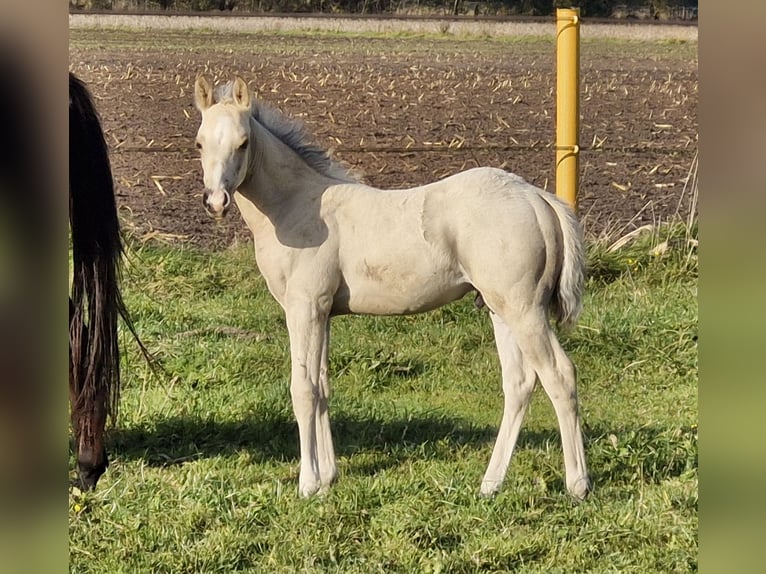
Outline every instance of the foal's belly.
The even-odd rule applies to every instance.
[[[397,315],[420,313],[437,308],[460,298],[473,289],[472,285],[461,278],[435,275],[410,278],[400,276],[388,277],[377,277],[374,274],[368,278],[344,278],[334,298],[332,311],[334,315],[346,314]]]

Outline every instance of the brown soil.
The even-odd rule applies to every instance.
[[[110,147],[117,194],[125,230],[141,240],[151,238],[216,249],[250,237],[236,212],[219,224],[209,218],[201,207],[202,181],[194,140],[199,118],[193,104],[193,83],[198,73],[222,80],[240,73],[256,95],[290,115],[302,119],[319,144],[334,149],[333,156],[361,173],[365,182],[385,189],[419,185],[476,165],[504,167],[547,189],[554,190],[555,90],[554,45],[546,41],[509,42],[496,40],[388,39],[169,32],[155,38],[156,33],[72,30],[69,68],[91,86]],[[581,59],[581,176],[579,210],[588,234],[618,236],[638,226],[687,216],[691,191],[685,185],[696,154],[698,81],[696,45],[611,43],[584,44]]]

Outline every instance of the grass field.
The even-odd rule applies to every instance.
[[[203,29],[237,33],[312,33],[380,35],[420,35],[456,37],[506,38],[545,37],[555,33],[555,17],[551,17],[550,23],[528,22],[495,22],[470,19],[448,22],[436,20],[407,20],[376,18],[369,19],[277,17],[257,18],[248,17],[180,16],[140,16],[100,14],[70,14],[69,19],[70,28],[116,28],[136,30],[178,30]],[[636,25],[591,24],[583,27],[582,36],[585,40],[605,38],[642,41],[671,41],[696,42],[698,38],[697,26],[664,25],[660,26]]]
[[[579,505],[565,493],[559,436],[553,409],[541,389],[536,390],[502,494],[490,500],[476,496],[500,419],[502,402],[499,369],[488,317],[467,299],[429,314],[401,318],[343,317],[333,321],[331,372],[334,390],[330,405],[341,479],[326,497],[304,500],[297,496],[298,444],[289,395],[289,357],[284,319],[255,268],[250,246],[240,245],[214,254],[151,243],[131,245],[125,296],[144,341],[160,359],[165,374],[153,375],[126,336],[125,377],[120,424],[110,437],[111,465],[94,494],[69,490],[70,572],[333,572],[354,573],[383,572],[688,572],[697,570],[697,262],[681,231],[649,234],[613,253],[598,245],[590,245],[590,273],[584,314],[577,329],[561,338],[577,366],[587,454],[596,491]]]

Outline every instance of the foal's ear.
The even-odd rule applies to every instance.
[[[240,77],[236,76],[233,83],[232,95],[235,102],[240,106],[246,108],[250,108],[250,93],[246,82]]]
[[[197,77],[195,85],[195,102],[197,109],[201,112],[210,107],[213,103],[213,89],[211,85],[204,76],[201,75]]]

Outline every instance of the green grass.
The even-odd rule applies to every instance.
[[[565,492],[561,451],[555,415],[541,388],[536,390],[503,491],[491,500],[476,496],[490,455],[502,408],[499,369],[488,317],[467,299],[426,315],[398,318],[344,317],[333,321],[331,370],[334,392],[330,406],[341,478],[326,497],[303,500],[297,496],[298,436],[290,405],[288,344],[282,312],[266,290],[248,247],[210,254],[153,244],[132,248],[125,296],[143,340],[161,360],[166,374],[153,376],[127,337],[121,421],[110,437],[111,466],[94,493],[69,492],[71,572],[346,572],[688,572],[697,570],[697,357],[696,254],[688,250],[682,233],[672,231],[665,254],[651,255],[651,247],[668,236],[645,237],[612,254],[597,244],[589,247],[591,272],[581,325],[561,339],[577,365],[587,456],[596,491],[584,502],[576,505]]]

